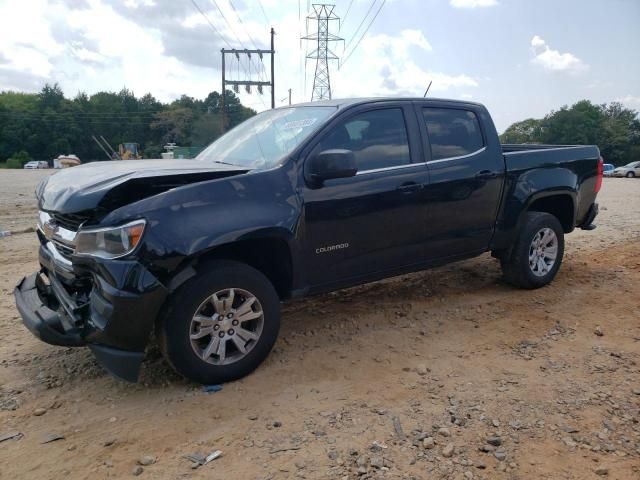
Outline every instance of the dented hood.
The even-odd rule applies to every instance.
[[[43,180],[36,190],[40,210],[64,213],[73,213],[95,209],[108,211],[123,205],[184,185],[245,173],[249,170],[242,167],[191,160],[129,160],[125,161],[108,161],[87,163],[79,166],[65,169]]]

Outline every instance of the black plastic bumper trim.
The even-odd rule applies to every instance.
[[[87,344],[77,332],[64,331],[59,313],[49,308],[45,305],[40,297],[36,284],[36,280],[38,272],[22,279],[15,289],[14,294],[17,308],[23,320],[25,327],[41,340],[52,345],[65,346],[82,346]]]
[[[597,227],[593,222],[598,214],[599,212],[599,208],[598,203],[591,204],[591,206],[584,220],[580,226],[581,229],[586,230],[593,230]]]
[[[130,382],[136,382],[138,378],[141,364],[144,357],[144,351],[139,352],[124,350],[97,344],[88,344],[78,331],[66,330],[60,313],[51,309],[45,305],[38,291],[37,279],[40,273],[35,273],[27,277],[24,277],[15,288],[14,293],[17,308],[27,329],[39,339],[52,345],[77,347],[88,345],[100,365],[117,378]],[[69,303],[68,308],[72,311],[74,310],[72,300],[65,298]]]
[[[99,364],[114,376],[122,380],[135,383],[138,380],[141,364],[144,357],[144,352],[134,352],[116,349],[102,345],[94,345],[88,345]]]

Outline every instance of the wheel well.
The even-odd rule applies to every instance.
[[[574,205],[571,196],[562,194],[564,195],[555,195],[541,198],[535,201],[529,206],[528,211],[544,212],[554,215],[560,222],[565,233],[568,233],[572,231],[574,227]]]
[[[258,239],[242,240],[217,247],[205,253],[197,258],[198,265],[210,260],[217,259],[235,260],[249,265],[263,273],[271,282],[279,295],[280,299],[286,299],[290,297],[292,285],[292,262],[289,247],[285,240],[274,238],[262,238]]]

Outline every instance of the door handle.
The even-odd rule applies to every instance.
[[[420,190],[424,187],[422,184],[414,183],[405,183],[398,187],[397,190],[404,194],[408,194],[413,193]]]
[[[478,179],[487,179],[496,178],[498,173],[490,170],[483,170],[479,172],[474,176]]]

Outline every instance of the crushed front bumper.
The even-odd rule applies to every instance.
[[[114,376],[129,381],[137,381],[144,351],[159,311],[167,295],[167,289],[137,261],[111,261],[92,259],[74,267],[78,274],[77,278],[63,277],[50,268],[53,260],[45,246],[40,246],[41,271],[22,279],[14,290],[16,305],[25,326],[37,337],[48,344],[64,346],[89,346],[99,363]]]
[[[61,315],[47,306],[41,299],[39,291],[44,290],[43,281],[38,272],[22,279],[16,287],[14,293],[17,308],[27,329],[41,340],[52,345],[67,346],[81,346],[86,345],[78,330],[70,326],[63,325]]]

